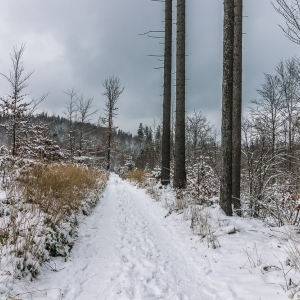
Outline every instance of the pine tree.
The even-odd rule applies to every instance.
[[[141,122],[140,124],[137,132],[138,137],[142,142],[144,138],[144,128]]]
[[[241,166],[241,126],[242,104],[242,35],[243,7],[243,0],[235,0],[234,2],[235,6],[234,11],[234,38],[233,79],[233,99],[232,122],[232,135],[233,139],[232,158],[232,201],[236,211],[240,216],[240,210],[241,206],[240,199],[240,188]]]
[[[222,165],[221,176],[220,199],[220,205],[227,215],[232,215],[232,128],[233,82],[233,76],[234,30],[234,0],[224,0],[224,24],[223,31],[224,29],[223,44],[223,73],[222,96],[222,120],[221,161]]]
[[[162,185],[166,185],[170,183],[170,150],[171,114],[171,84],[172,78],[171,74],[172,70],[172,0],[165,0],[165,38],[164,61],[164,83],[163,106],[163,121],[162,144],[161,181]]]
[[[186,181],[185,158],[185,41],[186,37],[185,22],[185,11],[186,5],[185,0],[177,0],[177,42],[176,65],[176,113],[175,136],[175,159],[174,180],[173,184],[174,188],[182,189],[186,188]]]

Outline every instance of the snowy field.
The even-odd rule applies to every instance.
[[[100,202],[91,216],[81,219],[78,238],[70,258],[66,263],[60,258],[56,258],[51,265],[58,271],[54,273],[46,264],[37,280],[29,283],[22,282],[13,289],[20,294],[14,299],[46,299],[89,300],[94,299],[107,300],[122,299],[131,300],[158,299],[181,300],[276,300],[289,299],[292,290],[286,291],[287,285],[295,281],[297,277],[289,277],[292,271],[284,277],[285,269],[284,265],[287,257],[284,241],[285,234],[279,234],[265,226],[263,222],[232,217],[227,219],[217,207],[214,212],[218,217],[219,225],[214,234],[218,247],[214,249],[206,242],[191,232],[190,222],[184,220],[184,214],[173,213],[169,215],[167,210],[162,207],[161,203],[155,201],[142,190],[121,179],[116,175],[111,174],[107,187]]]

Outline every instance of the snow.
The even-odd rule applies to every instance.
[[[287,257],[283,241],[262,222],[255,219],[227,218],[215,204],[210,217],[216,224],[213,236],[218,247],[208,247],[209,243],[193,233],[190,228],[190,222],[184,219],[184,214],[170,213],[162,207],[161,202],[156,202],[142,189],[132,186],[129,182],[123,181],[115,174],[111,174],[102,198],[91,216],[80,219],[79,236],[75,244],[70,258],[65,262],[63,258],[55,258],[51,263],[52,269],[46,264],[35,282],[20,282],[14,289],[15,293],[20,293],[18,299],[47,299],[88,300],[92,299],[109,300],[142,300],[146,299],[199,300],[277,300],[288,299],[289,292],[284,291],[285,280],[283,274],[283,263]]]

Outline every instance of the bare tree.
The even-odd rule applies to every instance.
[[[240,216],[240,210],[241,206],[240,199],[240,189],[241,167],[241,127],[242,105],[242,38],[243,34],[242,30],[243,18],[243,0],[235,0],[234,3],[235,4],[234,11],[234,38],[233,79],[233,98],[232,131],[233,142],[232,155],[232,201],[236,211]]]
[[[106,115],[103,119],[104,123],[106,124],[107,130],[107,170],[110,170],[111,153],[111,149],[112,139],[115,129],[113,125],[113,119],[117,114],[116,112],[118,108],[117,109],[116,104],[120,96],[123,92],[125,87],[121,87],[120,81],[118,77],[115,77],[114,75],[106,79],[103,83],[103,87],[105,88],[105,92],[102,94],[107,97],[107,100],[105,104],[105,109]]]
[[[186,188],[186,179],[185,156],[185,83],[185,43],[186,37],[185,16],[186,4],[185,0],[177,0],[177,42],[176,65],[176,106],[175,141],[175,157],[174,180],[173,184],[174,188],[182,189]]]
[[[250,113],[254,121],[255,119],[255,127],[265,135],[266,140],[270,146],[271,152],[275,154],[275,149],[277,140],[282,127],[283,122],[282,117],[282,106],[283,108],[282,95],[279,76],[275,75],[265,74],[265,82],[262,86],[262,88],[257,90],[257,91],[261,98],[257,100],[252,100],[251,103],[254,104],[250,109]]]
[[[187,163],[189,167],[199,162],[199,156],[205,156],[209,154],[209,145],[213,139],[213,132],[214,128],[207,119],[206,116],[199,112],[194,111],[194,114],[191,116],[186,118],[186,145]]]
[[[253,119],[250,114],[250,118],[244,119],[242,128],[244,137],[243,142],[243,151],[245,170],[246,174],[244,184],[247,188],[244,192],[246,195],[246,202],[248,205],[249,212],[251,216],[258,217],[259,215],[261,203],[264,199],[264,195],[267,184],[271,178],[269,170],[275,165],[274,160],[275,155],[272,155],[270,148],[266,139],[266,135],[262,126],[257,126],[257,119]]]
[[[282,102],[282,109],[281,107],[283,117],[284,129],[286,143],[287,168],[290,173],[292,170],[294,158],[295,137],[298,126],[298,117],[300,113],[300,99],[298,95],[300,86],[299,81],[300,68],[298,59],[294,57],[281,62],[277,65],[276,70],[278,75],[280,88],[281,92]]]
[[[290,1],[284,0],[276,0],[277,6],[272,3],[273,6],[276,11],[284,17],[286,24],[286,28],[282,27],[284,26],[279,25],[281,29],[282,29],[285,35],[293,42],[297,44],[300,44],[300,0],[294,0]]]
[[[221,141],[222,145],[221,150],[222,167],[221,176],[220,199],[220,205],[227,215],[232,215],[232,123],[233,75],[234,40],[234,0],[224,0],[224,11],[223,44],[223,74],[222,97],[222,137]]]
[[[66,103],[66,110],[64,113],[66,116],[68,120],[68,127],[69,125],[68,132],[68,140],[71,159],[72,160],[74,159],[73,158],[75,150],[75,133],[74,122],[76,117],[77,105],[77,96],[76,91],[74,86],[72,89],[64,93],[69,96],[69,97]]]
[[[21,60],[25,49],[25,45],[21,45],[19,49],[15,46],[12,53],[10,54],[12,63],[12,68],[8,76],[4,74],[0,73],[9,83],[11,88],[11,94],[4,98],[5,97],[0,98],[0,107],[4,115],[8,117],[8,125],[6,129],[12,140],[12,147],[11,152],[13,156],[17,155],[17,150],[21,145],[29,142],[28,133],[28,127],[30,124],[30,118],[40,102],[41,102],[46,98],[47,94],[45,94],[40,98],[27,101],[28,94],[22,92],[28,86],[27,82],[33,73],[33,70],[24,76],[24,68],[23,63]]]
[[[165,0],[165,38],[164,61],[164,83],[163,106],[163,121],[162,144],[162,153],[161,182],[164,186],[170,183],[170,149],[171,115],[171,82],[172,78],[171,74],[172,70],[172,0]]]
[[[276,75],[265,74],[265,81],[257,92],[260,96],[258,100],[253,100],[252,105],[249,110],[248,119],[244,123],[243,129],[245,137],[243,143],[243,162],[244,170],[243,191],[245,198],[245,209],[249,205],[248,213],[255,217],[266,218],[280,226],[287,223],[292,224],[299,222],[297,208],[299,188],[299,138],[300,134],[299,127],[299,111],[300,107],[299,96],[299,62],[295,56],[293,58],[282,61],[276,66]]]
[[[78,115],[79,135],[79,150],[81,154],[83,150],[84,136],[85,134],[84,129],[85,123],[91,122],[90,121],[90,117],[95,114],[97,110],[92,111],[93,97],[89,97],[85,99],[83,95],[79,96],[81,97],[77,97],[77,109]]]

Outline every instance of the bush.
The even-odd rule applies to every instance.
[[[187,176],[187,188],[186,192],[189,197],[193,199],[195,203],[200,204],[213,204],[209,203],[214,197],[218,196],[219,192],[219,180],[217,176],[211,167],[203,161],[203,162],[195,164],[188,169]]]
[[[29,280],[38,274],[41,264],[49,260],[51,256],[58,256],[67,257],[71,251],[76,237],[77,215],[81,213],[88,214],[99,199],[99,193],[105,188],[108,173],[84,167],[69,164],[63,165],[56,164],[48,165],[37,163],[32,162],[16,172],[11,172],[5,192],[5,197],[0,200],[0,211],[1,215],[0,222],[0,269],[10,276],[17,278],[25,277]]]
[[[73,212],[77,212],[81,208],[81,204],[91,190],[98,190],[99,181],[106,181],[105,175],[93,169],[89,169],[85,167],[68,164],[64,165],[56,164],[48,165],[38,164],[27,168],[22,172],[18,178],[19,185],[22,195],[27,203],[37,204],[42,211],[52,216],[56,223],[64,219]]]
[[[136,169],[132,171],[130,171],[128,172],[127,177],[130,181],[133,181],[139,184],[142,184],[147,180],[148,174],[146,171],[140,169]]]

